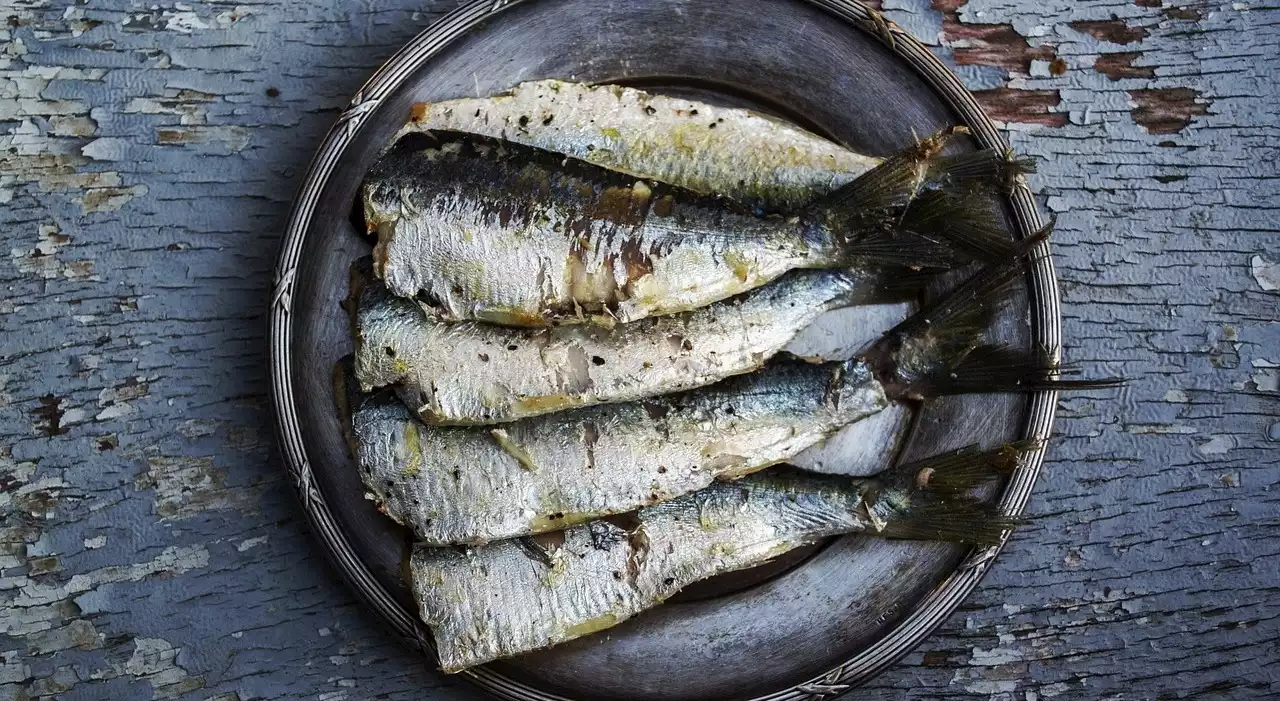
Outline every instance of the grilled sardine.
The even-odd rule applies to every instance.
[[[944,137],[929,138],[793,216],[757,216],[731,201],[632,176],[530,146],[457,132],[423,132],[406,136],[377,162],[363,185],[364,221],[379,239],[374,251],[375,272],[396,296],[421,298],[452,320],[472,319],[518,326],[541,326],[588,321],[606,325],[690,310],[751,290],[793,269],[846,267],[858,261],[921,263],[917,241],[948,241],[974,255],[1008,255],[1008,237],[967,198],[972,181],[1004,176],[1020,166],[994,151],[943,158]]]
[[[733,483],[718,483],[695,493],[642,510],[627,520],[599,520],[566,529],[561,538],[506,540],[465,551],[416,545],[410,563],[413,587],[422,620],[432,628],[442,670],[454,672],[498,658],[528,652],[603,630],[657,605],[691,583],[719,574],[758,565],[787,551],[838,534],[861,532],[888,537],[949,540],[981,544],[997,542],[1012,524],[995,509],[962,501],[930,502],[914,487],[780,470],[761,473]],[[970,455],[965,462],[971,474],[994,476],[1009,468],[1008,451]]]
[[[819,365],[795,362],[771,364],[762,371],[689,392],[637,402],[603,405],[512,422],[494,428],[426,426],[414,419],[401,402],[385,394],[366,401],[353,418],[362,479],[385,513],[430,545],[473,544],[563,528],[567,525],[664,501],[705,487],[716,479],[736,478],[788,459],[846,425],[885,408],[887,399],[865,363],[854,362]]]
[[[426,423],[453,425],[482,424],[510,421],[574,407],[633,400],[695,388],[759,368],[825,311],[859,302],[885,299],[884,274],[854,271],[794,271],[775,283],[734,298],[681,314],[655,317],[607,328],[587,324],[533,330],[474,322],[450,322],[416,301],[395,297],[359,263],[353,268],[351,301],[357,344],[354,367],[364,392],[392,384],[401,397]]]
[[[859,154],[788,123],[741,108],[729,108],[613,85],[591,85],[553,80],[520,83],[508,93],[484,98],[464,98],[415,105],[411,119],[400,134],[440,130],[467,132],[504,139],[563,154],[646,179],[654,179],[704,194],[720,194],[767,211],[795,211],[878,165],[881,159]]]

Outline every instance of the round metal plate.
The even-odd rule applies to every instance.
[[[491,0],[464,6],[432,26],[388,61],[356,95],[320,148],[298,195],[280,255],[271,312],[271,363],[280,442],[307,516],[325,551],[363,600],[401,636],[432,656],[430,631],[419,622],[401,571],[409,535],[380,514],[364,498],[335,407],[333,367],[352,347],[343,310],[348,264],[369,250],[348,219],[361,177],[416,102],[492,94],[522,81],[546,78],[629,83],[646,89],[771,112],[866,153],[885,155],[942,126],[959,123],[972,129],[972,147],[1004,147],[996,128],[958,81],[925,47],[866,7],[847,0],[780,0],[764,8],[754,0],[678,0],[663,2],[599,3],[594,0]],[[901,657],[952,613],[990,565],[999,548],[974,551],[939,543],[893,542],[851,535],[774,566],[711,580],[677,600],[607,631],[562,646],[463,673],[501,699],[823,700],[857,685]],[[975,442],[991,445],[1016,438],[1048,438],[1057,395],[1047,392],[1029,396],[965,396],[934,402],[913,415],[905,410],[853,428],[798,463],[856,473],[882,469],[896,457],[919,458]],[[1009,344],[1058,349],[1061,337],[1054,271],[1043,246],[1015,300],[992,328],[992,336]],[[849,346],[887,326],[902,308],[868,308],[833,313],[806,342],[824,347]],[[1025,507],[1044,453],[1033,452],[996,497],[1014,515]],[[1022,237],[1041,225],[1030,193],[1020,186],[1008,198],[1009,227]]]

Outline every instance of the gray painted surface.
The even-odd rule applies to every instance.
[[[378,629],[316,555],[272,445],[263,336],[271,272],[290,197],[320,136],[371,70],[451,2],[166,4],[2,0],[0,34],[0,330],[0,699],[472,699],[476,692],[437,675]],[[1044,158],[1033,184],[1059,219],[1055,253],[1063,288],[1067,359],[1135,379],[1132,387],[1099,399],[1066,398],[1032,514],[976,594],[938,634],[856,698],[1264,698],[1280,692],[1280,580],[1276,541],[1280,448],[1280,243],[1276,222],[1278,85],[1271,65],[1280,41],[1280,12],[1257,3],[1090,0],[884,0],[886,13],[955,61],[1021,150]]]

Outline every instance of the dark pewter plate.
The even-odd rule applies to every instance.
[[[974,136],[963,148],[1005,146],[995,126],[960,83],[924,46],[868,8],[850,0],[643,0],[606,4],[591,0],[491,0],[464,6],[430,27],[388,61],[356,95],[321,146],[297,197],[280,256],[271,313],[273,389],[282,449],[308,518],[326,553],[367,605],[399,635],[433,659],[430,631],[419,622],[401,570],[410,538],[366,501],[335,410],[334,366],[352,347],[343,310],[348,264],[369,250],[350,218],[361,177],[416,102],[493,94],[522,81],[546,78],[617,83],[771,113],[866,153],[886,155],[947,124],[965,124]],[[968,549],[940,543],[895,542],[850,535],[754,570],[723,576],[608,631],[548,650],[462,673],[485,690],[503,699],[823,700],[854,687],[900,658],[941,623],[976,585],[999,549]],[[855,426],[798,462],[861,474],[976,442],[991,445],[1014,438],[1047,438],[1057,396],[1048,392],[1027,396],[964,396]],[[1055,276],[1043,245],[1015,299],[992,329],[992,337],[1013,345],[1059,348],[1060,324]],[[904,309],[874,306],[831,314],[805,341],[824,348],[853,346],[887,327]],[[994,497],[1013,515],[1026,505],[1044,454],[1035,451]],[[1041,225],[1030,192],[1020,186],[1007,197],[1009,228],[1021,237]]]

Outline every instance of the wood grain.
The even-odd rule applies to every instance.
[[[0,672],[0,699],[472,699],[475,691],[425,670],[419,658],[383,634],[315,555],[272,445],[263,340],[272,266],[291,195],[318,140],[372,69],[453,2],[194,4],[9,0],[0,32],[0,219],[8,253],[0,265]],[[1280,692],[1276,496],[1280,473],[1280,238],[1276,227],[1277,81],[1269,65],[1280,41],[1280,12],[1257,3],[969,0],[884,0],[886,15],[934,46],[1005,119],[1015,147],[1044,159],[1033,185],[1059,220],[1055,254],[1063,289],[1068,359],[1135,380],[1119,395],[1064,400],[1049,461],[1031,506],[1036,520],[1020,531],[966,608],[906,661],[857,694],[866,698],[1267,698]]]

